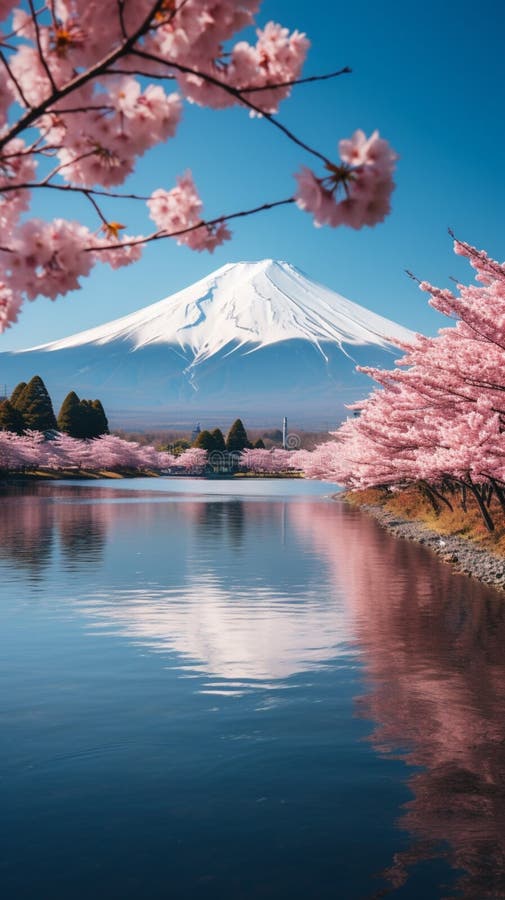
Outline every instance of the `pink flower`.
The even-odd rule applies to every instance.
[[[392,176],[398,156],[376,130],[368,139],[362,131],[358,129],[350,139],[340,141],[339,148],[342,161],[340,165],[327,164],[328,175],[320,179],[309,169],[305,167],[295,176],[298,182],[298,189],[295,195],[298,207],[313,213],[316,227],[327,224],[333,227],[343,224],[358,229],[366,225],[372,226],[384,220],[390,210],[390,197],[394,187]]]
[[[207,250],[211,252],[219,245],[232,236],[222,221],[210,226],[204,223],[201,216],[203,205],[195,185],[190,171],[178,178],[176,187],[169,191],[158,189],[154,191],[147,203],[151,217],[160,230],[169,236],[173,234],[177,238],[177,243],[198,251]]]
[[[93,265],[93,256],[85,251],[92,241],[89,230],[80,224],[60,219],[48,223],[33,219],[22,225],[17,232],[13,244],[13,252],[6,261],[10,271],[11,286],[26,294],[29,299],[34,299],[39,293],[54,299],[58,294],[79,288],[79,277],[88,275]]]

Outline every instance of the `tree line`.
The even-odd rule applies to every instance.
[[[249,440],[246,430],[241,419],[239,417],[231,426],[225,439],[223,433],[219,427],[211,431],[206,429],[200,432],[193,443],[193,446],[211,452],[217,451],[224,452],[241,452],[247,449],[265,449],[265,445],[261,438],[253,443]]]
[[[10,397],[3,400],[0,404],[0,430],[12,432],[19,435],[29,431],[37,431],[46,434],[53,432],[61,432],[78,439],[92,439],[109,433],[108,421],[101,400],[80,399],[73,390],[67,394],[56,417],[50,395],[41,377],[36,374],[28,383],[20,382],[15,388]]]

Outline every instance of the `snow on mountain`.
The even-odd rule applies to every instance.
[[[254,263],[227,264],[193,285],[137,312],[67,338],[34,348],[53,351],[92,343],[102,345],[118,339],[129,341],[136,350],[154,343],[174,344],[193,352],[193,367],[233,344],[236,349],[253,343],[255,349],[286,340],[301,338],[319,346],[321,342],[356,344],[370,343],[386,347],[391,336],[406,341],[413,336],[408,330],[348,300],[331,290],[307,278],[293,266],[287,263],[269,259]]]
[[[313,281],[289,263],[268,259],[259,262],[228,264],[182,291],[129,315],[63,339],[18,352],[0,354],[0,381],[27,380],[35,371],[42,376],[58,400],[71,388],[84,395],[102,396],[109,408],[131,419],[155,410],[152,420],[175,421],[210,415],[249,415],[264,423],[288,412],[300,422],[318,417],[331,422],[341,415],[343,402],[363,394],[369,384],[353,371],[356,363],[390,366],[398,352],[391,345],[390,340],[412,341],[413,333]]]

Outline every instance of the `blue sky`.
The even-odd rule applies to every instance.
[[[503,51],[504,8],[501,3],[439,2],[411,3],[364,0],[359,4],[343,4],[320,0],[264,0],[258,21],[260,25],[271,19],[306,32],[313,43],[303,74],[317,74],[350,64],[354,73],[331,82],[298,87],[281,108],[280,118],[305,140],[332,157],[337,157],[336,143],[359,126],[368,132],[378,127],[400,155],[391,217],[381,226],[356,232],[345,229],[315,229],[308,215],[290,207],[234,223],[234,239],[211,255],[196,254],[167,240],[146,248],[142,262],[117,272],[98,265],[81,290],[54,303],[43,298],[25,306],[18,324],[0,337],[0,349],[17,349],[60,337],[119,316],[167,296],[227,262],[272,257],[288,260],[311,276],[353,300],[413,328],[432,334],[445,320],[427,307],[426,298],[405,275],[406,268],[435,283],[446,284],[451,275],[466,280],[471,277],[467,264],[453,256],[447,227],[501,259],[505,258],[505,208],[503,91],[505,83],[505,55]],[[177,138],[145,156],[128,186],[144,194],[159,186],[171,188],[177,174],[191,167],[209,216],[292,195],[293,174],[302,163],[312,165],[310,158],[264,121],[251,119],[240,109],[216,112],[187,105]],[[38,197],[33,205],[38,215],[79,217],[94,226],[84,200],[49,196]],[[127,223],[132,234],[149,229],[146,211],[123,203],[106,207],[111,217]]]

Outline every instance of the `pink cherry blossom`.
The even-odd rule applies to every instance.
[[[476,271],[479,285],[458,285],[458,293],[432,287],[422,281],[421,289],[430,293],[432,305],[454,321],[432,338],[419,335],[410,347],[403,346],[404,353],[397,368],[392,371],[360,368],[380,385],[365,400],[352,405],[356,415],[345,422],[330,440],[299,461],[307,477],[327,478],[356,489],[379,485],[395,489],[407,484],[422,482],[433,489],[448,484],[466,487],[477,500],[487,527],[492,525],[481,493],[488,484],[505,506],[505,389],[505,267],[469,245],[456,241],[454,251],[468,257]]]
[[[178,244],[183,244],[195,250],[207,250],[211,252],[220,244],[231,237],[230,232],[222,222],[212,226],[202,224],[200,228],[196,227],[202,220],[202,211],[203,205],[197,191],[190,171],[178,178],[176,187],[169,191],[157,189],[147,202],[151,217],[158,227],[168,235],[190,229],[195,229],[183,234],[179,234],[176,239]]]
[[[342,161],[340,165],[327,164],[328,175],[320,179],[309,169],[305,167],[295,176],[298,183],[296,198],[298,207],[313,213],[315,226],[328,225],[335,227],[344,224],[356,229],[366,226],[372,226],[384,220],[390,211],[390,196],[395,187],[392,178],[397,156],[386,141],[380,138],[377,130],[367,139],[363,131],[357,130],[350,139],[340,141],[339,148]]]

